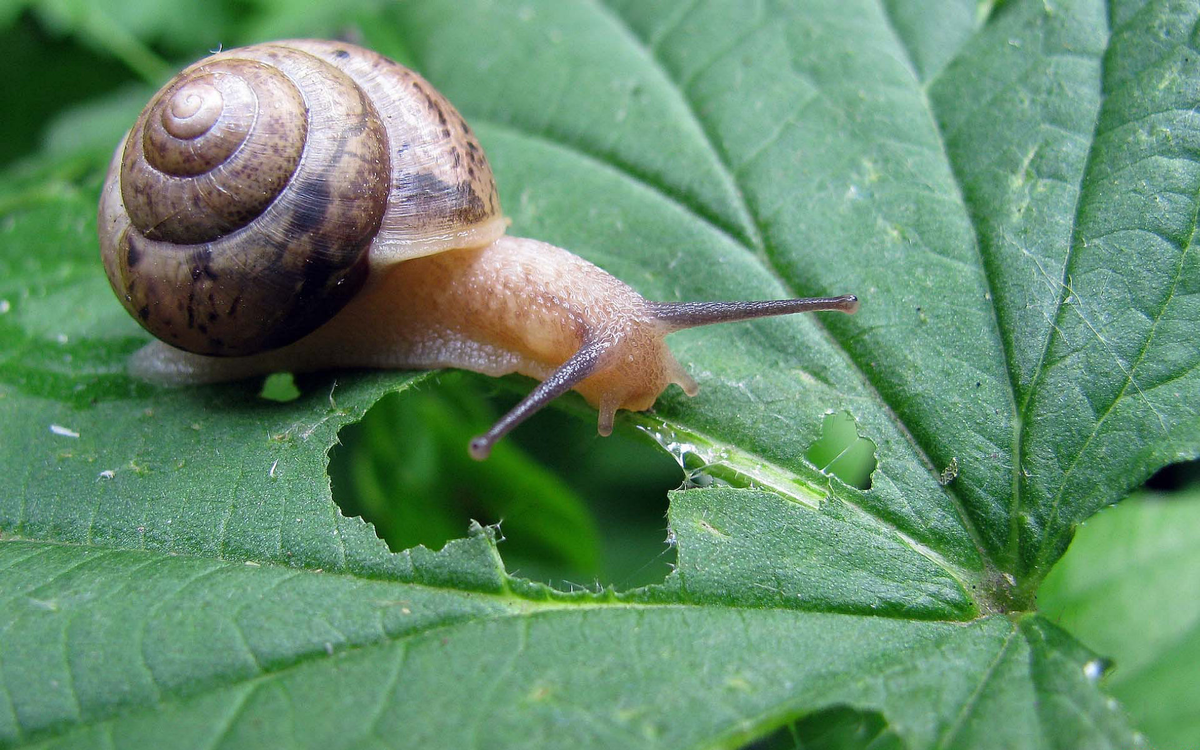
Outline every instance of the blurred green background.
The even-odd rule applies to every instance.
[[[667,493],[675,488],[719,482],[694,455],[671,456],[626,415],[609,440],[597,437],[594,411],[573,395],[513,433],[484,464],[469,460],[465,444],[522,397],[533,381],[517,377],[495,380],[466,373],[445,371],[415,390],[385,398],[359,423],[343,431],[330,468],[334,496],[347,514],[365,516],[394,550],[424,544],[433,548],[464,535],[471,519],[502,526],[504,559],[510,571],[564,588],[609,585],[626,589],[662,580],[675,559],[667,539]],[[401,25],[389,20],[394,4],[362,0],[335,4],[290,0],[228,0],[193,2],[50,0],[0,3],[0,55],[3,59],[6,108],[0,145],[0,213],[19,207],[22,191],[65,189],[97,192],[111,150],[153,92],[178,69],[216,49],[294,36],[336,37],[395,54],[404,42],[386,37]],[[858,436],[852,418],[845,413],[827,415],[824,436],[806,455],[811,462],[853,485],[867,487],[875,464],[873,443]],[[268,379],[262,397],[286,401],[306,384],[289,376]]]

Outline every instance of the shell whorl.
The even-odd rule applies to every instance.
[[[100,203],[99,228],[105,269],[121,302],[148,331],[169,344],[201,354],[235,356],[291,344],[332,317],[366,281],[370,267],[454,247],[486,244],[504,232],[492,175],[473,136],[456,111],[418,75],[376,54],[350,45],[304,40],[260,45],[219,53],[184,70],[153,98],[114,157]]]
[[[132,222],[147,238],[190,245],[217,239],[251,223],[280,195],[297,169],[306,144],[308,123],[304,96],[282,71],[252,60],[230,58],[201,65],[176,78],[147,108],[124,153],[120,193]]]

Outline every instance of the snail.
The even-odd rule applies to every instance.
[[[508,236],[491,169],[471,128],[449,102],[418,74],[379,54],[350,44],[294,39],[219,52],[185,69],[153,97],[114,155],[99,204],[98,227],[103,264],[117,297],[132,316],[158,340],[134,354],[129,368],[137,377],[164,384],[218,382],[277,372],[359,367],[418,369],[456,367],[496,376],[516,372],[542,381],[519,404],[470,445],[471,456],[483,460],[502,436],[551,400],[574,388],[599,411],[598,432],[609,435],[617,409],[647,410],[672,382],[694,396],[699,387],[667,349],[665,335],[688,327],[814,310],[856,311],[855,296],[751,302],[652,302],[592,264],[560,248],[535,240]]]

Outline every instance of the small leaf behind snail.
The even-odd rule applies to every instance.
[[[501,437],[542,406],[573,388],[599,411],[599,433],[609,435],[617,409],[647,410],[671,382],[693,396],[699,387],[672,356],[663,338],[673,331],[696,326],[817,310],[856,311],[855,296],[751,302],[652,302],[597,267],[560,248],[539,241],[507,236],[491,169],[471,129],[450,103],[419,75],[369,50],[336,42],[293,40],[224,51],[186,68],[154,97],[115,154],[99,206],[100,245],[107,275],[119,299],[139,323],[159,339],[135,354],[130,368],[141,378],[166,384],[217,382],[270,373],[355,367],[404,368],[457,367],[497,376],[518,371],[543,382],[469,447],[471,455],[482,460]]]

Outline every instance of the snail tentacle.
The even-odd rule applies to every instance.
[[[605,354],[612,346],[607,341],[592,341],[585,345],[537,386],[515,406],[495,423],[486,433],[471,440],[469,446],[470,455],[477,460],[483,460],[488,457],[495,443],[522,422],[593,374],[602,364]],[[611,416],[609,422],[611,432]]]

